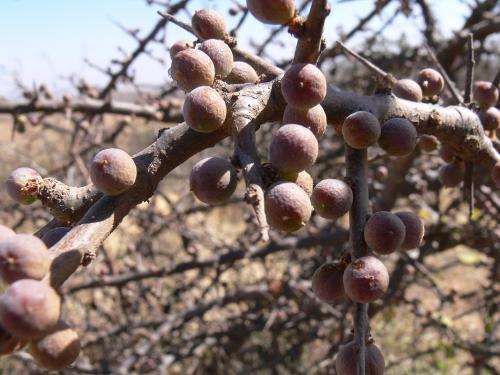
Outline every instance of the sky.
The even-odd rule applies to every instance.
[[[112,59],[123,58],[118,46],[131,53],[137,42],[121,30],[116,23],[139,29],[141,37],[150,31],[158,19],[157,6],[150,6],[143,0],[0,0],[0,45],[2,49],[0,56],[0,95],[9,98],[19,96],[18,80],[29,86],[45,83],[56,93],[71,91],[70,76],[82,78],[97,86],[106,84],[106,76],[85,63],[86,58],[99,66],[108,67]],[[331,44],[338,36],[339,30],[347,31],[356,24],[357,20],[373,10],[374,0],[330,0],[332,11],[325,28],[327,39]],[[467,12],[467,5],[461,0],[431,0],[435,13],[447,15],[440,18],[440,29],[445,35],[460,27]],[[143,55],[133,66],[139,83],[158,86],[169,80],[167,69],[153,59]],[[265,38],[273,27],[265,26],[249,16],[239,35],[238,42],[243,47],[249,48],[252,42]],[[418,42],[422,25],[400,15],[396,20],[388,37],[399,38],[405,32],[410,41]],[[226,15],[232,0],[190,0],[189,12],[206,6],[214,8]],[[285,46],[272,48],[272,54],[285,57],[290,56],[295,41],[285,33],[280,37]],[[190,35],[171,24],[167,30],[166,44],[170,45],[178,39],[193,39]],[[381,17],[377,17],[371,24],[375,28],[391,17],[399,2],[394,0]],[[156,48],[152,52],[158,57],[168,60],[168,52],[163,48]],[[177,15],[187,22],[190,17],[186,11]],[[230,29],[237,22],[237,18],[227,18]],[[349,44],[355,47],[355,40]]]

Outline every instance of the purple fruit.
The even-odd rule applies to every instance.
[[[464,177],[464,169],[462,165],[458,162],[451,162],[453,163],[446,164],[440,167],[438,174],[439,179],[444,188],[445,187],[452,188],[457,186],[463,181]]]
[[[293,64],[285,73],[281,82],[281,88],[284,99],[290,105],[296,108],[305,109],[311,108],[321,103],[326,96],[327,86],[325,77],[321,71],[314,64]]]
[[[389,254],[399,249],[403,243],[405,236],[405,225],[399,217],[387,211],[380,211],[373,214],[369,219],[365,225],[364,232],[364,238],[368,247],[374,251],[381,254]]]
[[[434,69],[426,68],[419,72],[417,81],[420,86],[425,97],[430,97],[438,95],[443,91],[444,87],[444,80],[441,74]]]
[[[55,327],[59,319],[61,303],[60,298],[56,291],[46,284],[40,281],[24,279],[15,282],[7,288],[5,292],[0,298],[0,322],[1,326],[14,336],[23,339],[31,340],[41,337]]]
[[[215,68],[213,63],[209,56],[200,50],[192,49],[186,49],[176,54],[172,60],[170,74],[180,88],[185,91],[189,92],[194,89],[201,86],[210,86],[214,83],[215,75]]]
[[[308,129],[300,125],[294,124],[288,124],[281,126],[273,136],[270,146],[270,161],[273,166],[280,171],[285,173],[292,172],[300,172],[310,167],[315,163],[318,153],[318,141],[312,132]]]
[[[358,111],[348,116],[345,120],[342,126],[342,134],[346,143],[351,147],[355,149],[364,149],[375,144],[379,138],[381,133],[381,129],[379,121],[374,115],[369,112],[363,111]]]
[[[396,156],[404,156],[412,153],[416,146],[418,138],[416,129],[408,120],[401,118],[393,118],[384,123],[381,129],[381,134],[378,143],[381,148],[385,150],[388,154]]]
[[[335,179],[326,179],[321,181],[314,187],[312,196],[311,197],[311,201],[314,208],[321,217],[334,220],[346,214],[349,210],[353,201],[353,196],[351,188],[343,181]]]
[[[490,82],[486,81],[476,81],[474,85],[474,98],[480,107],[484,109],[496,105],[499,98],[499,92],[497,88]]]
[[[37,200],[38,187],[42,179],[42,178],[38,172],[30,168],[23,167],[13,170],[6,181],[6,189],[11,198],[17,202],[23,204],[28,205]]]
[[[244,62],[237,61],[233,63],[233,67],[229,75],[225,79],[226,82],[232,84],[256,83],[259,81],[259,77],[257,73],[254,68],[250,65]]]
[[[389,283],[389,275],[387,269],[381,261],[372,256],[366,256],[355,260],[345,269],[343,276],[344,289],[346,294],[352,301],[360,303],[369,303],[374,301],[381,297],[387,290]]]
[[[191,172],[190,179],[190,186],[191,190],[200,201],[209,204],[220,204],[227,200],[235,191],[237,184],[237,176],[236,171],[232,165],[225,159],[215,157],[211,157],[202,160],[195,164]]]
[[[327,119],[326,114],[322,106],[320,105],[315,106],[309,109],[298,109],[289,105],[287,105],[284,112],[283,119],[283,124],[298,124],[303,126],[309,129],[318,139],[325,133],[327,125]]]
[[[393,87],[393,93],[399,98],[415,102],[421,102],[423,96],[421,87],[414,81],[410,79],[403,79],[396,81]]]
[[[484,129],[492,131],[500,128],[500,112],[497,108],[493,107],[489,107],[491,108],[481,110],[478,114],[480,120],[482,124]]]
[[[266,0],[247,0],[247,8],[254,17],[265,24],[284,25],[291,21],[295,15],[296,11],[295,2],[294,0],[274,0],[270,1]]]
[[[174,43],[170,48],[170,57],[172,58],[178,53],[182,51],[187,49],[194,48],[194,44],[192,42],[184,40],[179,40]]]
[[[293,232],[302,228],[310,218],[312,211],[312,207],[307,193],[296,184],[289,182],[278,182],[270,186],[265,195],[265,209],[266,215],[269,225],[277,229],[283,230],[287,232]]]
[[[26,234],[19,234],[8,237],[0,242],[0,275],[5,282],[10,284],[22,279],[29,279],[40,280],[45,276],[49,269],[51,262],[51,258],[46,246],[40,239],[34,236]]]
[[[215,73],[218,77],[223,78],[227,77],[231,73],[233,66],[234,61],[233,58],[233,53],[229,47],[224,41],[216,39],[209,39],[200,44],[199,49],[210,57],[214,65]]]
[[[226,22],[223,16],[214,10],[208,8],[204,8],[195,12],[192,18],[192,26],[196,34],[199,38],[204,40],[209,39],[224,39],[226,32]]]
[[[357,375],[357,361],[358,363],[356,345],[354,341],[352,341],[341,348],[335,360],[336,372],[337,375]],[[366,345],[365,358],[365,365],[366,375],[383,375],[385,370],[385,361],[383,355],[378,347],[374,343],[369,343]]]
[[[92,182],[96,188],[105,194],[112,196],[120,194],[131,188],[134,184],[137,176],[137,169],[134,161],[131,156],[122,150],[114,148],[110,148],[101,151],[94,156],[90,169],[90,177]]]
[[[403,250],[407,250],[414,249],[419,247],[421,243],[425,233],[425,228],[423,220],[419,216],[412,212],[408,211],[403,211],[401,212],[397,212],[395,216],[399,217],[405,226],[405,237],[402,244],[400,248]]]
[[[340,263],[326,263],[320,266],[314,273],[312,277],[312,289],[316,296],[321,300],[328,303],[334,302],[345,296],[343,284],[343,273],[345,269]]]
[[[184,118],[189,127],[198,132],[205,133],[209,133],[217,130],[221,128],[226,118],[227,110],[225,102],[215,89],[207,86],[201,86],[190,92],[187,96],[183,106],[183,112]]]

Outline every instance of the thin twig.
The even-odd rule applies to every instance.
[[[468,50],[466,66],[467,66],[466,73],[466,83],[464,97],[464,104],[470,104],[472,100],[472,88],[474,77],[474,68],[475,64],[474,53],[474,39],[472,33],[468,35]]]

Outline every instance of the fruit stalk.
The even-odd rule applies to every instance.
[[[355,259],[368,255],[368,251],[363,236],[365,223],[367,219],[369,204],[368,184],[367,173],[368,166],[367,153],[367,149],[356,150],[345,144],[346,149],[345,153],[346,157],[346,171],[347,179],[353,193],[353,203],[349,212],[350,224],[350,234],[351,256]],[[355,342],[357,350],[357,375],[365,375],[366,338],[369,326],[367,310],[368,310],[368,304],[355,303],[355,309],[354,324]]]

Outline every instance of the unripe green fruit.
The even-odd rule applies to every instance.
[[[43,180],[38,172],[30,168],[22,167],[12,171],[5,184],[6,190],[12,199],[21,204],[28,205],[37,200],[37,192],[39,183]]]
[[[40,239],[34,236],[26,234],[19,234],[9,237],[0,242],[0,275],[5,283],[10,284],[22,279],[29,279],[40,280],[45,276],[49,269],[51,262],[51,258],[46,246]]]
[[[272,165],[281,172],[300,172],[310,167],[315,163],[318,153],[318,141],[312,132],[308,129],[302,126],[295,124],[287,124],[279,128],[272,138],[270,146],[270,160]]]
[[[372,256],[365,256],[355,260],[345,269],[343,276],[344,289],[346,294],[352,301],[360,303],[370,303],[378,299],[386,292],[389,284],[389,275],[387,269],[381,261]]]
[[[419,72],[417,80],[422,90],[423,95],[426,97],[431,97],[439,94],[443,91],[444,87],[444,80],[441,74],[437,71],[433,69],[427,68]]]
[[[71,229],[72,228],[66,227],[58,227],[50,230],[42,237],[42,240],[48,248],[50,248],[60,241]]]
[[[80,341],[77,332],[64,322],[60,321],[54,329],[47,335],[39,339],[32,341],[28,344],[28,350],[36,362],[39,366],[50,371],[59,371],[71,365],[77,358],[80,352]]]
[[[199,200],[207,204],[220,204],[227,200],[235,191],[237,184],[237,175],[235,170],[231,163],[224,159],[216,157],[211,157],[202,160],[195,164],[191,172],[190,179],[190,189]]]
[[[331,303],[336,301],[345,296],[343,284],[343,273],[345,269],[340,263],[335,263],[326,263],[320,266],[314,273],[312,277],[312,290],[318,298],[324,302]]]
[[[481,108],[485,109],[492,106],[496,105],[499,98],[499,92],[497,88],[493,86],[492,82],[484,81],[476,81],[474,85],[474,98],[475,100]]]
[[[209,39],[224,39],[225,35],[227,34],[226,29],[226,22],[223,16],[214,10],[208,8],[204,8],[195,12],[192,18],[192,26],[196,34],[199,38],[204,40]]]
[[[499,189],[500,187],[500,161],[495,164],[491,171],[491,176],[494,182]]]
[[[254,68],[250,65],[244,62],[237,61],[233,63],[233,67],[230,73],[225,80],[228,83],[233,84],[256,83],[259,81],[259,77],[257,73]]]
[[[287,105],[284,112],[283,119],[283,124],[298,124],[304,126],[312,131],[312,132],[318,139],[325,133],[327,125],[327,117],[325,112],[322,106],[318,105],[311,108],[303,110]]]
[[[298,173],[294,172],[286,173],[281,172],[278,174],[280,179],[284,181],[292,182],[300,187],[306,192],[309,197],[312,195],[314,182],[313,179],[309,173],[305,171],[302,171]]]
[[[214,65],[216,75],[221,78],[224,78],[228,76],[232,70],[234,61],[233,58],[233,54],[231,50],[227,44],[221,40],[215,39],[209,39],[200,44],[199,49],[208,55],[212,61]]]
[[[8,237],[15,235],[15,232],[10,228],[3,225],[0,225],[0,241],[1,241]]]
[[[293,232],[302,228],[310,218],[312,211],[311,204],[307,193],[296,184],[288,182],[277,182],[270,187],[266,192],[265,197],[265,212],[269,225],[277,229],[283,230],[287,232]]]
[[[170,72],[171,75],[181,89],[187,92],[201,86],[210,86],[214,83],[215,75],[215,68],[213,63],[209,56],[200,50],[194,49],[186,49],[176,54],[172,60]]]
[[[183,105],[183,112],[184,118],[189,127],[196,131],[204,133],[209,133],[217,130],[221,128],[227,116],[227,110],[225,102],[215,89],[207,86],[202,86],[195,89],[188,94]]]
[[[380,136],[381,130],[380,124],[377,118],[369,112],[363,111],[358,111],[348,116],[344,121],[342,128],[342,134],[346,143],[351,147],[355,149],[364,149],[376,143]]]
[[[411,154],[415,148],[418,140],[416,130],[412,123],[405,119],[401,118],[393,118],[384,123],[381,129],[381,134],[378,143],[381,148],[385,150],[388,154],[396,156],[405,156]]]
[[[405,236],[405,226],[402,220],[398,216],[386,211],[380,211],[373,214],[369,219],[365,225],[364,232],[364,238],[368,247],[374,251],[381,254],[389,254],[399,249],[403,243]]]
[[[439,151],[439,154],[443,161],[447,162],[445,163],[450,163],[454,161],[455,159],[455,155],[454,151],[452,147],[446,144],[442,144]]]
[[[421,150],[429,153],[436,150],[439,146],[440,143],[436,137],[431,135],[427,135],[423,134],[425,135],[421,135],[418,141],[418,144]]]
[[[285,73],[281,82],[281,88],[284,99],[290,105],[296,108],[306,109],[311,108],[321,103],[325,99],[327,88],[326,80],[322,72],[314,64],[293,64]]]
[[[194,48],[194,44],[192,42],[184,40],[179,40],[174,43],[170,48],[170,57],[172,58],[178,53],[182,51],[187,49]]]
[[[403,211],[401,212],[397,212],[396,215],[403,223],[405,227],[405,236],[402,244],[400,248],[403,250],[407,250],[414,249],[419,247],[421,243],[425,233],[425,228],[423,220],[419,216],[412,212],[408,211]]]
[[[493,107],[489,107],[491,108],[481,110],[478,115],[484,129],[490,131],[495,130],[500,128],[500,112],[497,108]]]
[[[92,161],[90,169],[90,177],[92,182],[96,188],[105,194],[111,196],[118,195],[128,190],[134,185],[137,175],[137,170],[136,165],[132,157],[122,150],[115,148],[111,148],[100,151],[96,154]]]
[[[291,21],[295,15],[296,11],[295,2],[294,0],[274,0],[270,1],[264,0],[247,0],[247,7],[254,17],[265,24],[284,25]]]
[[[335,179],[326,179],[321,181],[314,187],[312,196],[311,197],[311,201],[314,208],[319,215],[324,218],[334,220],[346,214],[349,210],[353,201],[353,194],[351,188],[343,181]]]
[[[38,338],[50,331],[57,323],[59,319],[61,303],[60,298],[56,291],[46,284],[40,281],[24,279],[15,282],[8,287],[5,292],[0,298],[0,323],[4,329],[14,336],[23,339],[30,340]]]
[[[336,372],[337,375],[357,375],[358,353],[356,349],[356,345],[354,341],[352,341],[341,348],[335,360]],[[383,375],[385,370],[385,361],[382,353],[376,345],[372,343],[368,343],[366,346],[365,355],[365,367],[366,375]]]
[[[396,81],[393,87],[393,93],[399,98],[415,102],[419,102],[422,101],[423,96],[421,87],[414,81],[410,79],[403,79]]]
[[[438,175],[440,181],[443,186],[450,188],[458,186],[463,180],[464,176],[464,171],[462,166],[457,162],[451,162],[453,163],[446,164],[440,167]]]

